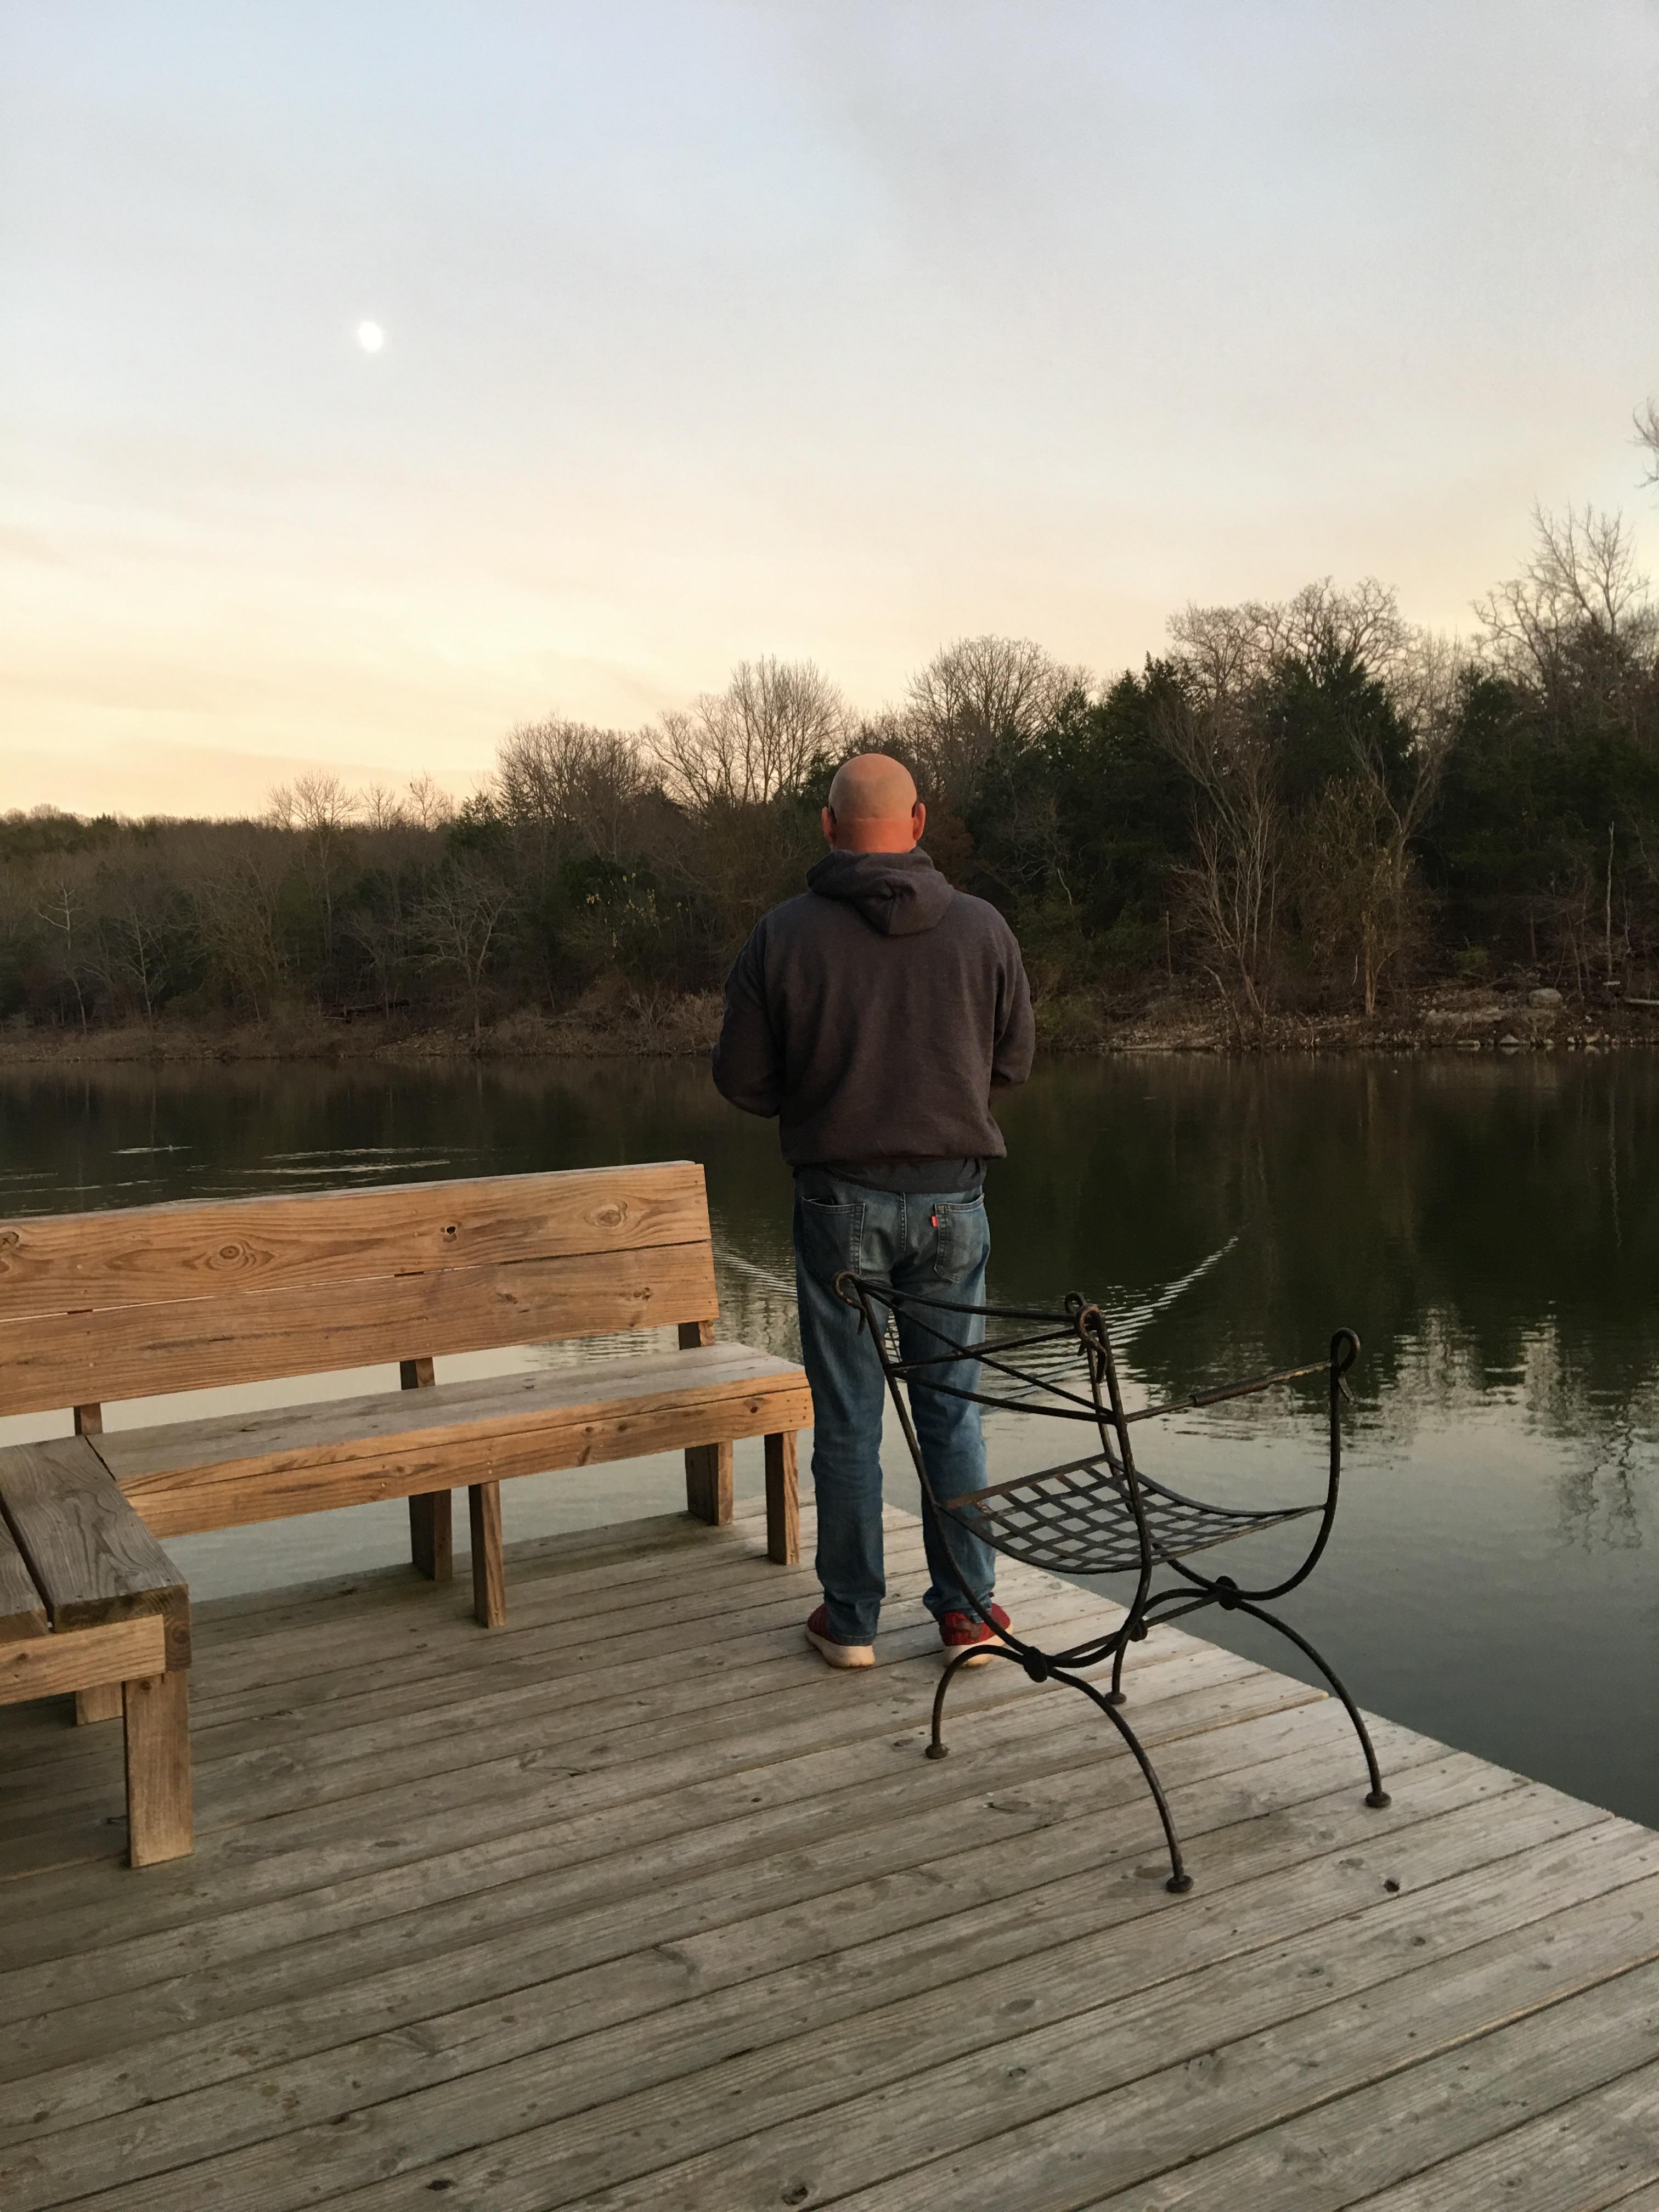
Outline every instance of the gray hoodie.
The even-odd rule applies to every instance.
[[[920,850],[901,854],[832,853],[808,872],[808,891],[771,909],[755,927],[726,980],[725,1018],[712,1063],[717,1088],[742,1110],[780,1120],[782,1155],[793,1166],[850,1167],[890,1162],[979,1160],[1006,1152],[988,1103],[992,1088],[1024,1082],[1030,1069],[1035,1038],[1029,990],[1018,944],[1004,919],[988,903],[954,890]]]

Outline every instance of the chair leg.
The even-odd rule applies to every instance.
[[[412,1565],[416,1571],[434,1582],[447,1582],[453,1578],[453,1527],[452,1493],[446,1490],[410,1497],[408,1501],[410,1516]]]
[[[942,1716],[947,1692],[957,1674],[975,1658],[998,1657],[1024,1664],[1023,1654],[1006,1644],[994,1644],[969,1646],[945,1665],[939,1680],[933,1707],[931,1737],[924,1756],[936,1761],[948,1757],[948,1747],[942,1740]]]
[[[469,1508],[475,1617],[481,1625],[491,1629],[504,1626],[506,1615],[501,1520],[499,1483],[492,1481],[469,1486]]]
[[[1130,1638],[1125,1636],[1119,1644],[1114,1656],[1110,1689],[1105,1693],[1108,1702],[1114,1707],[1121,1705],[1127,1700],[1122,1686],[1123,1668]]]
[[[1342,1705],[1357,1735],[1367,1765],[1370,1787],[1364,1802],[1375,1809],[1385,1808],[1392,1802],[1389,1793],[1384,1790],[1374,1747],[1360,1712],[1339,1676],[1314,1646],[1282,1620],[1247,1600],[1237,1597],[1226,1609],[1244,1613],[1273,1628],[1297,1648],[1320,1672]]]
[[[1172,1869],[1165,1887],[1173,1894],[1185,1894],[1193,1886],[1191,1876],[1186,1872],[1180,1843],[1162,1787],[1152,1762],[1131,1727],[1112,1704],[1109,1696],[1083,1677],[1053,1667],[1044,1656],[1030,1647],[1024,1652],[1005,1645],[975,1646],[955,1658],[943,1669],[933,1702],[932,1735],[925,1756],[936,1760],[949,1755],[941,1734],[943,1708],[950,1683],[968,1661],[977,1654],[1001,1657],[1020,1663],[1033,1680],[1052,1680],[1079,1690],[1098,1705],[1117,1729],[1135,1759],[1153,1800],[1163,1828]]]
[[[1082,1691],[1108,1716],[1135,1759],[1152,1797],[1164,1831],[1171,1865],[1171,1875],[1164,1887],[1173,1894],[1186,1894],[1193,1887],[1192,1878],[1185,1870],[1180,1843],[1159,1778],[1136,1734],[1107,1695],[1081,1676],[1056,1671],[1052,1677]]]
[[[734,1512],[733,1470],[733,1445],[728,1443],[688,1447],[685,1453],[688,1512],[694,1517],[712,1525],[731,1524]]]
[[[123,1711],[123,1686],[118,1683],[94,1686],[76,1692],[76,1720],[78,1727],[119,1718]]]
[[[767,1436],[764,1439],[768,1556],[774,1563],[793,1565],[799,1561],[799,1518],[796,1433],[792,1431]]]
[[[130,1863],[137,1869],[190,1854],[193,1841],[188,1709],[188,1673],[181,1668],[124,1685],[127,1809]]]

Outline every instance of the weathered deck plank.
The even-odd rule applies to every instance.
[[[593,1932],[601,1957],[583,1967],[580,1949],[543,1957],[544,1979],[506,2004],[433,2017],[408,2045],[394,2035],[336,2046],[308,2063],[258,2069],[262,2093],[280,2102],[291,2133],[274,2126],[267,2111],[252,2111],[246,2081],[222,2094],[178,2100],[170,2112],[169,2150],[183,2143],[203,2164],[192,2171],[192,2203],[280,2208],[314,2201],[322,2160],[329,2189],[489,2141],[503,2113],[520,2130],[563,2118],[574,2073],[590,2100],[599,2082],[629,2078],[613,2044],[601,2075],[579,2065],[580,2039],[670,2011],[678,2068],[701,2069],[711,2053],[685,2015],[697,1995],[741,1989],[726,2017],[725,2050],[765,2045],[781,2027],[802,2035],[814,2021],[860,2017],[875,1986],[913,1994],[932,1988],[980,1936],[987,1903],[1006,1892],[1013,1869],[986,1872],[968,1852],[915,1869],[911,1877],[860,1882],[803,1909],[787,1905],[734,1925],[724,1922],[677,1942],[619,1951],[616,1932]],[[992,1921],[979,1957],[1006,1961],[1050,1944],[1055,1924],[1077,1930],[1158,1911],[1159,1886],[1136,1876],[1133,1863],[1120,1867],[1105,1898],[1095,1868],[1038,1893],[1036,1913]],[[1239,1856],[1226,1865],[1217,1893],[1254,1869],[1330,1847],[1333,1815],[1352,1820],[1335,1838],[1351,1859],[1364,1827],[1328,1799],[1274,1837],[1255,1818],[1230,1831]],[[143,2159],[131,2124],[112,2130],[82,2128],[35,2142],[32,2148],[62,2196],[66,2176],[131,2175]],[[57,2201],[35,2192],[27,2174],[0,2164],[9,2208]],[[1465,1854],[1491,1815],[1486,1805],[1470,1808],[1449,1847]],[[372,2089],[380,2093],[349,2144],[334,2124]],[[1362,1885],[1351,1866],[1336,1877],[1348,1899],[1382,1890],[1374,1868]],[[760,1984],[792,1970],[783,2022]],[[549,2146],[544,2135],[534,2150],[534,2185],[540,2189]],[[941,1888],[953,1908],[941,1925],[929,1907]],[[260,2138],[246,2152],[231,2152],[239,2127]],[[131,2178],[121,2184],[135,2208],[150,2201]],[[142,2114],[142,2136],[153,2138],[154,2107]],[[1083,1858],[1087,1839],[1079,1832],[1071,1856]],[[1097,1859],[1098,1820],[1086,1824]]]
[[[283,1743],[259,1742],[257,1725],[244,1729],[242,1746],[221,1753],[210,1728],[197,1752],[197,1783],[202,1826],[222,1827],[306,1806],[349,1802],[371,1782],[375,1790],[416,1789],[440,1773],[451,1781],[473,1764],[498,1770],[504,1761],[549,1756],[605,1729],[608,1758],[621,1764],[734,1725],[725,1707],[752,1703],[760,1707],[747,1747],[764,1753],[774,1732],[814,1711],[818,1686],[801,1681],[796,1631],[787,1651],[771,1650],[751,1663],[688,1665],[683,1654],[662,1651],[622,1670],[613,1692],[609,1671],[574,1686],[559,1680],[485,1691],[446,1711],[442,1732],[419,1709],[307,1732]],[[0,1811],[0,1872],[13,1871],[13,1849],[27,1855],[42,1819],[29,1791]],[[1078,1593],[1061,1590],[1029,1601],[1021,1609],[1035,1627],[1086,1623],[1089,1601]],[[59,1821],[101,1819],[96,1784],[76,1788],[65,1779],[56,1794],[55,1815]],[[938,1650],[932,1626],[919,1622],[899,1629],[892,1640],[902,1656]]]
[[[688,1873],[669,1844],[619,1875],[613,1858],[539,1875],[493,1893],[491,1910],[465,1900],[416,1932],[384,1921],[356,1935],[343,1989],[338,1939],[283,1948],[227,1982],[222,1972],[200,1973],[71,2010],[58,2008],[17,2025],[11,2061],[28,2079],[0,2085],[0,2141],[183,2090],[193,2083],[345,2039],[349,2021],[369,2035],[432,2015],[431,1956],[443,1958],[442,2008],[447,2014],[595,1965],[827,1897],[837,1899],[847,1932],[856,1941],[866,1892],[881,1893],[880,1911],[890,1921],[898,1876],[932,1884],[962,1851],[1006,1848],[1019,1836],[1117,1808],[1128,1797],[1127,1778],[1112,1766],[1043,1778],[1014,1802],[958,1799],[863,1828],[848,1826],[830,1846],[800,1818],[758,1856],[738,1822],[725,1824],[700,1870]],[[41,2076],[53,2047],[67,2055],[102,2047],[116,2057],[111,2083],[101,2082],[101,2060],[82,2061],[63,2081]],[[1304,1753],[1301,1787],[1322,1785],[1322,1744],[1311,1761]],[[1298,1771],[1281,1759],[1274,1778],[1285,1790],[1297,1786]],[[222,2024],[234,2018],[236,2055],[228,2057]],[[1194,1695],[1169,1701],[1175,1726]],[[175,2035],[166,2032],[176,2019],[191,2023]],[[991,1893],[995,1878],[979,1873],[980,1887]],[[130,2047],[148,2022],[143,2051]],[[734,1945],[730,1972],[745,1954]]]
[[[1609,1914],[1601,1899],[1561,1917],[1560,1940],[1529,1929],[1315,2011],[1295,2014],[1295,1999],[1307,2000],[1305,1972],[1279,1991],[1282,2019],[1242,2044],[1207,2015],[1203,1986],[1188,1993],[1187,2053],[1175,2063],[1102,2096],[1095,2093],[1098,2051],[1013,2045],[951,2083],[953,2112],[965,2090],[978,2088],[981,2110],[959,2122],[971,2146],[942,2161],[909,2135],[921,2155],[909,2174],[844,2195],[860,2212],[917,2212],[940,2201],[936,2191],[969,2173],[992,2202],[1017,2188],[1023,2212],[1074,2206],[1083,2189],[1114,2191],[1097,2201],[1116,2206],[1340,2204],[1522,2116],[1514,2104],[1606,2078],[1601,2069],[1639,2044],[1658,1976],[1644,1969],[1645,1990],[1620,1979],[1626,1964],[1622,1914]],[[1571,2054],[1537,2033],[1537,2015],[1566,2002],[1560,2025],[1578,2046]],[[1602,1989],[1582,2035],[1565,2027],[1583,1990]],[[1305,2118],[1354,2092],[1340,2120],[1316,2131]],[[1649,1890],[1639,1937],[1651,1960],[1659,1925]],[[1029,2060],[1018,2096],[1010,2093],[1010,2061]],[[1239,2147],[1212,2158],[1194,2158],[1210,2144]],[[903,2154],[903,2142],[883,2148],[884,2160]]]
[[[1444,2160],[1368,2200],[1375,2212],[1468,2212],[1473,2206],[1498,2205],[1515,2212],[1655,2212],[1659,2206],[1659,2064],[1649,2064],[1457,2157]]]
[[[811,1577],[763,1565],[763,1529],[752,1513],[726,1529],[659,1523],[522,1548],[509,1627],[486,1637],[428,1583],[378,1575],[198,1609],[195,1741],[202,1834],[196,1858],[136,1875],[114,1863],[105,1741],[40,1707],[1,1717],[0,2200],[11,2209],[413,2211],[434,2200],[502,2212],[582,2205],[732,2212],[782,2203],[914,2212],[963,2198],[1043,2207],[1506,2205],[1644,2208],[1659,2178],[1659,1836],[1385,1723],[1376,1731],[1395,1804],[1371,1813],[1344,1716],[1299,1683],[1169,1631],[1134,1655],[1131,1713],[1156,1751],[1199,1884],[1186,1899],[1163,1892],[1155,1820],[1126,1753],[1080,1701],[1000,1666],[963,1680],[945,1766],[919,1759],[937,1660],[915,1525],[893,1517],[890,1607],[873,1675],[832,1676],[798,1642]],[[1002,1586],[1034,1625],[1106,1621],[1106,1601],[1013,1568]]]
[[[555,1824],[550,1814],[508,1835],[471,1842],[432,1856],[216,1911],[205,1896],[198,1915],[109,1942],[107,1908],[77,1931],[53,1930],[51,1957],[0,1978],[0,2014],[21,2021],[77,2004],[106,2017],[123,1990],[154,1992],[164,2018],[192,2018],[196,1995],[176,2014],[167,2009],[169,1978],[185,1968],[259,2002],[266,1955],[311,1942],[325,1954],[325,1980],[375,1963],[380,1944],[404,1958],[465,1941],[480,1928],[500,1928],[556,1872],[581,1894],[623,1899],[674,1872],[684,1876],[710,1863],[739,1869],[751,1852],[813,1838],[830,1822],[878,1820],[915,1802],[911,1781],[886,1738],[842,1747],[629,1805],[625,1852],[617,1850],[617,1814],[608,1807]],[[1167,1726],[1182,1738],[1165,1759],[1171,1779],[1220,1776],[1279,1755],[1304,1740],[1295,1731],[1304,1706],[1279,1696],[1275,1709],[1237,1728],[1210,1725],[1231,1707],[1203,1682],[1188,1692],[1186,1714],[1172,1701]],[[1073,1722],[1059,1749],[1018,1707],[988,1711],[979,1718],[979,1761],[953,1761],[941,1803],[984,1790],[991,1760],[1003,1795],[1097,1748]],[[421,1926],[374,1934],[379,1924],[416,1911]],[[95,1942],[100,1931],[106,1940],[77,1955],[61,1955],[64,1942]],[[1152,1741],[1164,1740],[1161,1717],[1147,1731]],[[1192,1660],[1182,1661],[1188,1684],[1200,1682]]]
[[[676,1626],[699,1622],[699,1640],[740,1611],[788,1595],[799,1611],[800,1584],[783,1584],[751,1547],[726,1530],[706,1540],[710,1551],[689,1568],[678,1544],[654,1556],[621,1552],[565,1574],[526,1575],[520,1547],[512,1547],[520,1583],[507,1629],[459,1657],[456,1627],[471,1618],[471,1601],[460,1594],[422,1589],[414,1604],[406,1571],[391,1569],[323,1588],[314,1605],[291,1603],[242,1614],[240,1599],[196,1609],[195,1619],[215,1637],[213,1684],[200,1693],[204,1716],[240,1701],[245,1710],[266,1712],[298,1703],[309,1711],[332,1698],[417,1680],[433,1686],[424,1695],[471,1695],[477,1670],[524,1658],[553,1660],[563,1647],[652,1631],[653,1600],[672,1606]],[[895,1519],[889,1542],[890,1566],[919,1565],[922,1550],[915,1523]]]
[[[1328,1930],[1317,1925],[1268,1954],[1243,1948],[1262,1924],[1241,1929],[1237,1954],[1208,1959],[1183,1976],[1158,1922],[1116,1929],[1083,1954],[1040,1953],[1013,1973],[1001,1969],[748,2054],[649,2091],[590,2106],[568,2124],[522,2138],[489,2153],[495,2204],[561,2203],[605,2188],[606,2206],[675,2205],[714,2212],[774,2206],[805,2184],[811,2203],[834,2202],[905,2160],[926,2160],[948,2144],[975,2144],[1015,2122],[1134,2081],[1148,2049],[1211,2070],[1217,2008],[1240,2027],[1306,2014],[1345,1990],[1368,1990],[1404,1973],[1413,1959],[1414,1910],[1385,1899],[1369,1907],[1353,1947],[1333,1966]],[[1439,1949],[1475,1942],[1482,1929],[1544,1917],[1560,1849],[1544,1844],[1507,1862],[1519,1881],[1514,1894],[1461,1882],[1429,1919]],[[673,2142],[678,2160],[621,2187],[643,2143]],[[933,2172],[921,2202],[951,2203],[950,2185],[975,2163],[961,2158]],[[373,2190],[362,2202],[379,2212],[416,2201],[408,2182]],[[975,2202],[1037,2203],[1022,2165],[1016,2195],[987,2188]],[[1296,1887],[1279,1878],[1276,1903],[1295,1905]],[[1249,1905],[1271,1910],[1266,1883],[1249,1893]],[[919,2094],[916,2052],[927,2052],[926,2094]],[[1617,1880],[1627,1869],[1609,1860],[1601,1878]],[[691,2157],[701,2136],[720,2148]],[[1097,2003],[1071,2010],[1091,1989]],[[474,2161],[444,2166],[453,2176]]]

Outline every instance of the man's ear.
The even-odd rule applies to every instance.
[[[927,810],[923,803],[919,800],[914,804],[912,813],[913,846],[920,842],[925,832]]]
[[[826,805],[821,811],[821,827],[825,842],[833,848],[835,843],[836,819],[834,810]]]

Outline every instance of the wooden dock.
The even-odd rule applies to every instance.
[[[1129,1710],[1159,1760],[1197,1884],[1172,1899],[1153,1813],[1128,1756],[1082,1698],[995,1663],[958,1685],[946,1763],[921,1758],[938,1644],[916,1601],[923,1579],[916,1524],[892,1522],[890,1608],[873,1674],[833,1675],[800,1641],[811,1576],[766,1565],[757,1522],[720,1531],[675,1518],[516,1548],[507,1629],[480,1632],[462,1595],[395,1571],[199,1607],[193,1684],[198,1844],[194,1858],[137,1873],[121,1864],[118,1729],[71,1729],[60,1704],[0,1713],[0,2206],[129,2212],[410,2212],[856,2208],[858,2212],[1378,2207],[1380,2212],[1659,2209],[1659,1835],[1389,1723],[1377,1729],[1394,1806],[1371,1813],[1341,1711],[1297,1682],[1166,1630],[1136,1655]],[[1060,1582],[1010,1568],[1000,1587],[1019,1619],[1077,1635],[1110,1608]]]

